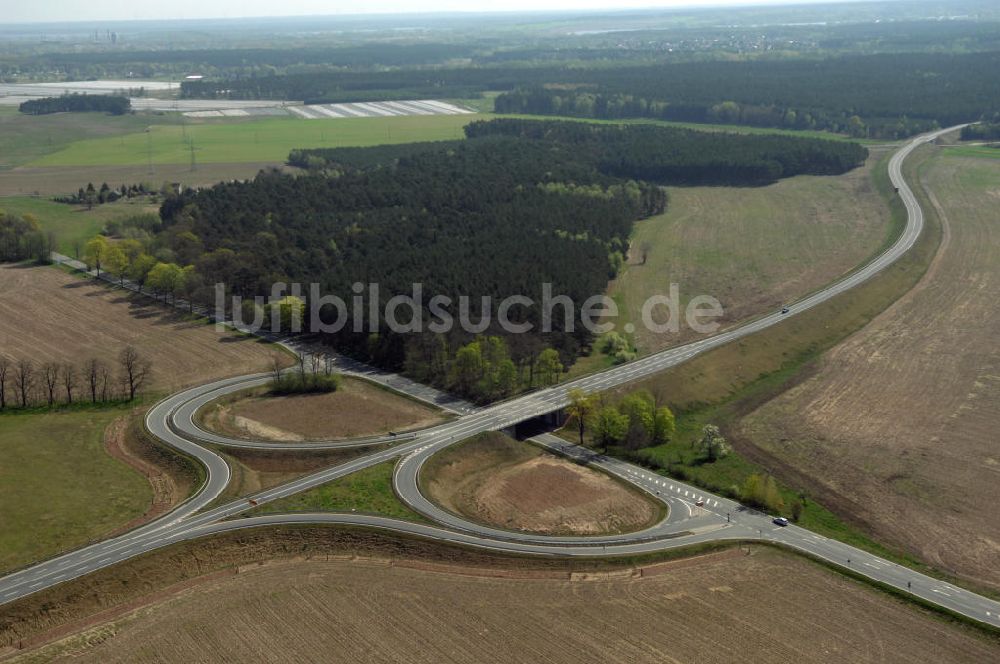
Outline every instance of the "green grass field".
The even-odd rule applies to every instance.
[[[0,504],[3,526],[0,530],[0,570],[9,570],[84,544],[111,531],[144,513],[152,498],[151,488],[143,477],[106,453],[103,444],[104,429],[116,418],[127,415],[130,408],[112,408],[48,413],[0,414]]]
[[[33,160],[29,165],[37,167],[48,166],[121,165],[144,164],[151,160],[154,164],[190,164],[192,144],[197,163],[284,162],[292,148],[366,146],[462,138],[464,125],[483,117],[479,115],[455,116],[426,116],[306,120],[287,117],[258,119],[247,121],[191,121],[181,124],[152,126],[148,132],[140,131],[120,136],[77,141],[60,150]]]
[[[0,210],[19,215],[31,214],[35,216],[44,231],[55,233],[59,252],[73,257],[76,243],[81,245],[100,231],[109,220],[118,219],[145,212],[157,212],[156,206],[152,206],[144,199],[123,200],[115,203],[96,206],[89,211],[83,206],[75,206],[58,203],[49,199],[23,196],[0,197]]]
[[[159,115],[141,114],[117,118],[92,114],[82,115],[60,114],[41,118],[22,116],[6,111],[0,115],[0,151],[12,165],[39,167],[66,166],[112,166],[152,164],[190,164],[193,149],[196,163],[235,163],[282,162],[293,148],[361,146],[455,139],[463,136],[462,128],[472,121],[497,117],[486,113],[461,116],[426,116],[306,120],[290,117],[250,119],[186,119],[174,114]],[[796,131],[725,125],[705,125],[648,120],[633,120],[628,122],[703,130],[761,134],[773,133],[838,140],[851,140],[846,136],[814,131]],[[524,115],[511,117],[621,124],[615,121]],[[480,100],[480,107],[488,112],[490,99]]]
[[[404,505],[396,496],[393,489],[392,476],[395,462],[389,461],[362,470],[302,493],[261,506],[252,514],[265,514],[285,512],[357,512],[420,521],[424,519]]]
[[[885,166],[872,157],[866,166],[840,176],[799,176],[765,187],[671,187],[667,213],[636,223],[632,236],[632,255],[623,273],[613,282],[608,292],[619,305],[618,329],[630,322],[635,327],[634,340],[640,352],[649,352],[695,338],[693,331],[660,334],[647,330],[640,315],[644,304],[650,296],[669,294],[670,284],[678,284],[682,308],[695,296],[708,295],[720,300],[726,315],[720,320],[725,325],[752,317],[799,298],[855,268],[883,245],[891,227],[885,201],[876,190],[872,171]],[[643,247],[649,248],[643,263]]]
[[[976,146],[958,145],[944,148],[944,155],[954,157],[970,157],[994,159],[1000,159],[1000,147],[988,146]]]
[[[67,148],[71,143],[92,139],[114,140],[114,138],[143,131],[147,126],[180,122],[178,116],[142,114],[118,116],[110,116],[96,113],[78,114],[63,113],[44,116],[32,116],[19,113],[15,107],[0,107],[0,171],[20,166]]]

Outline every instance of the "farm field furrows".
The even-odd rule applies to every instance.
[[[4,355],[12,359],[29,358],[36,362],[81,362],[94,357],[114,365],[121,350],[130,343],[153,364],[150,390],[168,392],[216,378],[267,370],[271,357],[278,351],[251,338],[216,332],[214,326],[169,310],[147,298],[130,295],[52,268],[5,265],[0,268],[0,347]]]
[[[211,653],[228,653],[233,660],[305,661],[335,657],[340,661],[437,663],[482,661],[603,663],[768,661],[773,662],[983,662],[1000,658],[1000,646],[967,629],[945,623],[927,613],[801,559],[759,547],[750,557],[734,551],[649,568],[641,574],[581,574],[570,578],[566,572],[542,572],[532,579],[516,572],[479,577],[474,571],[395,561],[339,560],[267,566],[202,584],[167,599],[15,659],[19,662],[47,661],[60,656],[83,662],[197,661]]]
[[[1000,161],[945,156],[935,158],[921,174],[945,230],[941,248],[921,283],[861,331],[828,353],[812,376],[753,412],[739,425],[740,435],[814,482],[820,499],[856,521],[875,537],[914,552],[928,562],[973,581],[1000,589],[1000,513],[993,509],[1000,472],[1000,454],[996,433],[1000,428],[1000,351],[995,343],[1000,327],[995,295],[1000,289],[1000,233],[995,212],[1000,196]]]

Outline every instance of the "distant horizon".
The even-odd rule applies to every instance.
[[[579,14],[602,12],[620,13],[674,10],[704,10],[734,8],[814,6],[879,2],[901,2],[905,0],[669,0],[608,4],[608,0],[542,0],[538,2],[515,0],[504,8],[484,6],[468,7],[470,3],[451,0],[432,0],[428,3],[411,0],[385,0],[366,3],[365,11],[356,11],[353,3],[331,3],[318,0],[291,0],[281,4],[282,13],[266,13],[273,3],[256,0],[181,0],[171,4],[172,15],[164,15],[162,5],[151,0],[134,0],[128,4],[134,15],[124,17],[119,0],[50,0],[43,9],[23,2],[16,9],[8,10],[0,26],[43,25],[176,21],[329,18],[380,18],[396,15],[411,17],[436,16]]]

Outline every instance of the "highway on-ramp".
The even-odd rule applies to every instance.
[[[907,210],[907,226],[894,244],[870,262],[839,281],[789,306],[788,313],[775,312],[692,343],[669,349],[611,369],[481,409],[462,406],[453,410],[463,415],[443,424],[408,434],[353,441],[334,441],[293,444],[233,439],[199,429],[194,415],[201,406],[223,395],[264,383],[267,373],[218,381],[172,395],[152,408],[146,417],[147,430],[168,444],[200,461],[206,469],[206,481],[197,494],[163,517],[123,535],[45,561],[0,578],[0,605],[171,544],[238,529],[293,524],[334,525],[373,528],[467,546],[517,554],[572,557],[616,556],[655,552],[709,541],[756,540],[773,542],[824,560],[982,622],[1000,626],[1000,603],[799,527],[776,525],[770,517],[729,500],[627,463],[592,453],[551,435],[537,436],[532,442],[603,470],[635,485],[668,507],[666,519],[650,528],[631,534],[582,537],[553,537],[491,528],[443,510],[421,494],[418,479],[421,465],[436,452],[478,433],[503,429],[566,406],[570,389],[597,392],[635,381],[680,364],[710,350],[768,328],[850,290],[886,268],[912,248],[924,228],[923,211],[901,173],[904,160],[918,147],[953,128],[915,137],[894,154],[889,164],[890,178]],[[397,461],[393,484],[401,500],[431,521],[433,525],[363,514],[312,513],[252,515],[254,508],[391,460]],[[287,449],[353,447],[371,449],[355,459],[308,475],[248,497],[226,502],[220,499],[231,478],[228,464],[207,445]],[[420,387],[402,382],[402,387],[420,392]]]

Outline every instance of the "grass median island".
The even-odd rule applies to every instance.
[[[501,433],[491,432],[479,435],[440,451],[425,462],[420,472],[419,480],[423,493],[447,510],[478,522],[505,529],[553,535],[589,535],[632,532],[654,525],[665,516],[664,508],[641,492],[605,474],[544,451],[533,445],[515,440]]]
[[[416,521],[425,521],[425,519],[402,503],[394,493],[392,479],[395,461],[388,461],[361,470],[339,479],[298,494],[266,504],[247,515],[254,515],[289,512],[356,512]]]
[[[443,421],[445,415],[436,408],[361,379],[341,377],[338,388],[331,392],[276,395],[266,386],[237,392],[206,405],[197,415],[199,424],[210,431],[242,439],[260,439],[278,442],[294,442],[306,440],[334,440],[355,438],[426,427]]]
[[[105,451],[105,430],[117,419],[129,414],[131,406],[113,406],[105,408],[87,408],[50,412],[0,413],[0,503],[3,513],[3,526],[0,530],[0,570],[10,570],[79,546],[104,535],[141,516],[150,506],[153,493],[145,477]]]

